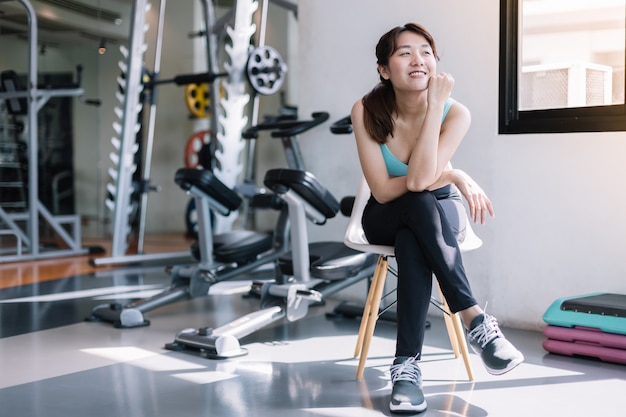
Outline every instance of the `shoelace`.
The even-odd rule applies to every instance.
[[[419,379],[421,375],[420,368],[415,364],[416,358],[412,357],[399,364],[395,364],[390,367],[391,374],[391,378],[392,384],[400,380],[404,380],[416,383],[419,383]]]
[[[485,313],[485,316],[482,323],[477,326],[469,332],[469,337],[473,340],[483,348],[492,340],[498,337],[502,337],[502,334],[500,330],[496,319],[493,317]]]

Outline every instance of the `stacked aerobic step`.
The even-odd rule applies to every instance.
[[[569,297],[558,299],[548,308],[543,317],[546,324],[543,333],[546,337],[543,343],[543,348],[549,352],[569,356],[579,356],[595,358],[608,362],[626,364],[626,295],[609,293],[595,293],[573,297]]]

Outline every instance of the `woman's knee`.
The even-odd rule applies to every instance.
[[[438,216],[438,205],[435,197],[430,191],[424,191],[422,192],[409,192],[402,196],[398,202],[401,206],[400,212],[404,217],[404,223],[411,223],[416,220],[419,221],[428,219],[431,220]]]
[[[423,191],[421,192],[407,192],[400,198],[405,200],[408,203],[416,205],[422,205],[431,206],[437,201],[433,193],[429,191]]]

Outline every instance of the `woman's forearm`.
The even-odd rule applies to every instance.
[[[407,187],[412,191],[421,191],[428,188],[435,181],[440,177],[439,168],[439,160],[438,156],[439,146],[440,122],[443,109],[438,107],[431,106],[427,112],[423,125],[411,154],[408,164],[407,183]]]
[[[431,191],[438,189],[447,185],[454,184],[454,186],[457,178],[455,170],[449,167],[444,170],[436,181],[426,188]]]

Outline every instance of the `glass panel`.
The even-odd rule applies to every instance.
[[[583,107],[624,104],[624,84],[626,0],[522,0],[521,5],[520,32],[519,93],[519,110],[532,110]]]

